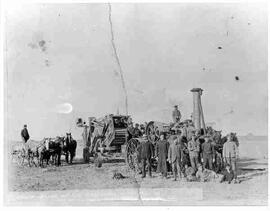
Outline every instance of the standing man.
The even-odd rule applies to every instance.
[[[187,145],[185,141],[186,140],[185,137],[181,136],[181,133],[178,137],[178,144],[180,148],[181,152],[180,167],[182,175],[183,177],[185,169],[185,165],[189,165],[190,164],[189,159],[189,153],[187,147]]]
[[[222,153],[224,161],[225,164],[229,164],[231,167],[234,174],[234,183],[237,183],[237,164],[236,162],[239,157],[238,149],[236,143],[232,141],[232,137],[231,134],[228,134],[227,137],[227,141],[223,146],[223,153]]]
[[[145,135],[145,128],[144,124],[140,124],[140,128],[139,128],[143,136],[144,133]]]
[[[138,138],[142,136],[142,133],[140,129],[139,128],[139,124],[137,123],[136,122],[135,126],[133,134],[134,132],[134,136],[132,137],[137,138]]]
[[[182,136],[187,138],[188,134],[188,124],[186,121],[181,129]]]
[[[158,162],[157,171],[161,173],[162,173],[162,178],[167,178],[167,160],[168,154],[169,144],[166,139],[165,134],[162,132],[160,136],[160,140],[157,144],[157,150]]]
[[[30,137],[27,129],[27,125],[25,124],[21,132],[21,136],[24,143],[25,144],[26,144]]]
[[[128,135],[128,140],[132,138],[133,136],[134,138],[134,127],[132,122],[128,124],[128,129],[127,127]]]
[[[195,127],[194,127],[192,122],[189,122],[187,129],[187,140],[189,141],[195,132],[196,131]]]
[[[190,160],[192,168],[196,171],[198,167],[198,163],[199,151],[200,150],[199,147],[198,143],[195,140],[195,135],[194,133],[191,139],[188,143],[188,148]]]
[[[178,138],[175,136],[174,135],[173,141],[170,145],[168,155],[168,159],[170,164],[171,164],[174,177],[174,181],[178,180],[177,179],[177,174],[181,179],[181,171],[180,167],[181,159],[181,152],[180,145],[178,143]]]
[[[181,117],[181,113],[178,109],[178,106],[176,105],[173,107],[175,108],[172,113],[173,123],[181,122],[180,121]]]
[[[141,144],[140,148],[138,149],[140,156],[140,157],[142,164],[142,178],[145,178],[146,176],[146,164],[148,168],[149,177],[152,177],[151,170],[151,160],[154,155],[154,148],[152,143],[148,140],[146,135],[143,135],[143,142]]]
[[[207,165],[207,168],[211,170],[213,169],[213,165],[215,152],[213,144],[210,141],[209,136],[207,136],[205,137],[205,141],[202,145],[202,158],[203,168],[205,169]]]

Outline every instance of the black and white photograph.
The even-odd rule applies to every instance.
[[[47,2],[7,1],[3,10],[3,111],[3,177],[4,206],[146,206],[150,205],[169,206],[268,206],[268,1],[235,1],[217,2],[132,2]]]

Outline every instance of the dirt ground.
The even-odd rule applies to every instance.
[[[268,164],[267,155],[254,157],[242,157],[238,164],[238,173],[241,184],[223,184],[209,182],[205,183],[180,181],[173,181],[172,175],[167,179],[162,179],[159,174],[154,173],[152,178],[141,179],[141,175],[136,175],[128,169],[124,161],[121,157],[112,157],[104,163],[100,169],[91,164],[84,164],[81,157],[77,157],[73,165],[67,165],[64,161],[61,167],[50,166],[43,168],[23,166],[19,166],[15,163],[9,164],[8,177],[8,193],[6,197],[7,204],[27,204],[31,205],[34,203],[48,205],[53,205],[57,204],[72,205],[77,204],[81,205],[112,204],[117,202],[117,204],[160,204],[211,205],[219,205],[223,204],[232,205],[267,205],[268,169]],[[117,180],[112,178],[115,171],[127,177],[123,179]],[[116,190],[118,190],[118,194],[114,194]],[[62,194],[62,199],[58,197]],[[66,200],[65,195],[70,200]],[[173,199],[168,197],[174,196]],[[96,197],[99,201],[94,200]],[[88,194],[89,198],[85,198]],[[114,203],[111,199],[114,198]],[[82,202],[82,195],[84,199]]]

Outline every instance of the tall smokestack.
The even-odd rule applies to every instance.
[[[202,91],[204,91],[200,88],[194,88],[190,91],[193,92],[193,121],[195,128],[200,130],[203,126],[204,132],[205,130],[205,126],[203,113],[202,109],[201,100]]]

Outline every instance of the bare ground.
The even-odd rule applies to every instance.
[[[50,166],[43,168],[23,166],[19,166],[15,163],[10,163],[8,171],[8,194],[6,194],[6,204],[35,205],[82,205],[127,204],[146,205],[150,204],[189,205],[265,205],[267,204],[268,170],[268,161],[265,156],[258,158],[242,158],[239,162],[238,174],[241,181],[241,184],[221,184],[209,182],[205,183],[178,181],[174,182],[171,175],[169,179],[163,179],[155,172],[152,178],[141,179],[141,175],[136,175],[128,169],[123,159],[119,157],[113,157],[103,164],[101,168],[96,168],[93,163],[88,164],[84,164],[81,158],[77,158],[72,166],[64,163],[61,167]],[[122,173],[126,178],[118,180],[112,179],[114,171]]]
[[[121,188],[127,190],[128,193],[130,189],[141,191],[139,189],[160,191],[165,189],[176,188],[188,190],[199,189],[202,191],[202,196],[189,203],[194,204],[222,204],[226,203],[233,204],[237,203],[244,204],[250,204],[265,205],[267,202],[267,160],[244,159],[239,162],[239,171],[241,182],[240,184],[231,184],[203,183],[195,182],[175,181],[171,178],[167,179],[162,179],[158,174],[154,174],[152,178],[141,179],[140,175],[135,175],[129,171],[124,162],[120,159],[116,162],[104,163],[101,168],[97,168],[92,164],[82,164],[79,159],[72,165],[64,165],[60,167],[50,166],[46,168],[41,168],[13,165],[12,170],[13,171],[8,180],[9,192],[21,192],[24,196],[26,191],[35,195],[33,191],[43,191],[45,195],[47,191],[57,191],[61,190],[61,195],[66,190],[70,191],[87,190],[98,190],[109,191]],[[114,171],[121,172],[126,178],[119,180],[112,179]],[[144,204],[151,203],[146,200]],[[140,196],[135,196],[141,201]],[[186,204],[184,202],[179,204]]]

